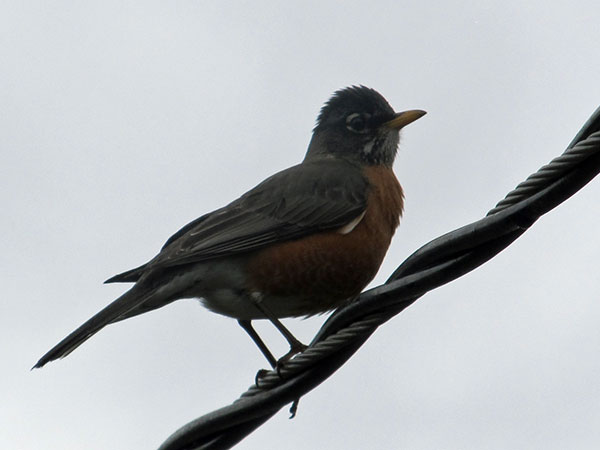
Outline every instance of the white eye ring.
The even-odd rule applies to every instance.
[[[360,113],[353,113],[348,115],[346,119],[346,125],[347,129],[355,133],[363,134],[368,131],[366,121],[367,117]]]

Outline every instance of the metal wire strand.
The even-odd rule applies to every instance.
[[[294,402],[325,380],[350,358],[379,326],[409,306],[427,292],[469,272],[492,258],[524,233],[540,217],[573,195],[600,172],[600,108],[598,108],[570,144],[565,152],[520,184],[492,209],[484,218],[446,234],[421,247],[399,266],[385,284],[365,292],[354,302],[331,315],[305,351],[291,359],[281,369],[267,372],[232,404],[202,416],[179,429],[161,445],[160,450],[228,449],[233,446],[269,419],[285,405]]]
[[[589,157],[593,152],[597,150],[600,139],[600,134],[596,133],[584,141],[567,150],[561,155],[555,158],[548,164],[542,167],[536,172],[523,181],[492,209],[486,215],[494,214],[536,193],[554,181],[562,176],[582,161]]]

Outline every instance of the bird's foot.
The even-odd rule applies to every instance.
[[[278,359],[274,367],[273,368],[277,373],[280,379],[284,379],[281,371],[285,364],[290,360],[296,355],[304,351],[309,347],[298,341],[295,341],[288,352],[285,355]],[[270,370],[264,369],[260,369],[257,373],[255,377],[255,385],[260,388],[260,382],[266,377]]]
[[[304,351],[309,347],[296,340],[290,348],[289,352],[277,360],[275,369],[280,378],[283,378],[281,371],[285,364],[290,360],[296,355]]]
[[[261,369],[259,370],[258,370],[255,376],[255,385],[259,388],[261,387],[260,384],[263,378],[264,379],[270,371],[266,369]]]

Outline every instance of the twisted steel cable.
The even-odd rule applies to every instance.
[[[385,284],[364,292],[356,301],[332,314],[312,341],[307,350],[293,358],[277,371],[268,371],[234,403],[198,418],[178,430],[161,445],[160,450],[226,449],[232,447],[286,405],[297,400],[326,379],[347,361],[379,326],[403,310],[427,292],[461,276],[492,258],[520,236],[540,217],[564,201],[584,186],[600,172],[600,108],[598,108],[563,153],[515,188],[482,219],[439,237],[420,248],[398,267]]]
[[[570,170],[576,165],[587,158],[597,147],[600,140],[600,136],[596,133],[573,147],[568,149],[561,155],[555,158],[548,164],[542,167],[535,173],[530,176],[513,190],[491,210],[486,215],[494,214],[534,194]]]

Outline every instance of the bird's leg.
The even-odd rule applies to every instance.
[[[277,361],[277,366],[278,366],[290,359],[292,356],[305,350],[307,346],[303,344],[296,338],[293,335],[279,320],[262,302],[262,296],[258,293],[252,293],[251,298],[256,307],[263,313],[266,318],[270,320],[273,325],[278,329],[290,345],[290,351]]]
[[[276,368],[277,361],[264,342],[257,333],[253,327],[250,320],[238,320],[239,325],[245,330],[263,354],[268,361],[272,368]]]

